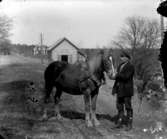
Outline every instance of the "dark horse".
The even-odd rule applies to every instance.
[[[109,53],[99,52],[85,62],[83,62],[76,64],[69,64],[65,62],[57,61],[50,64],[46,69],[44,74],[45,82],[45,103],[48,100],[54,86],[56,89],[55,98],[54,96],[55,104],[55,113],[57,117],[58,118],[62,117],[60,116],[58,104],[63,91],[69,94],[74,95],[82,95],[84,96],[85,108],[85,118],[87,126],[99,125],[100,124],[96,117],[95,110],[96,112],[96,102],[99,90],[99,88],[105,78],[104,77],[104,72],[107,72],[112,69],[110,68],[111,63],[109,60]],[[43,117],[46,118],[47,116],[47,110],[45,110]]]

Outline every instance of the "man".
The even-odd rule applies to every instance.
[[[120,56],[121,62],[117,69],[117,73],[114,74],[109,76],[110,78],[115,80],[115,81],[112,92],[113,96],[115,93],[117,96],[117,102],[116,106],[118,111],[118,119],[117,123],[116,128],[122,128],[123,126],[122,119],[123,121],[124,111],[125,108],[126,112],[128,121],[127,119],[126,131],[132,129],[133,111],[131,101],[132,97],[134,93],[133,88],[133,81],[134,71],[134,67],[131,63],[130,61],[131,57],[127,54],[129,53],[122,52]]]

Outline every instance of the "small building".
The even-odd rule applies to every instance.
[[[66,38],[61,38],[63,39],[58,40],[53,46],[48,49],[48,53],[51,60],[54,61],[65,61],[72,64],[78,61],[85,61],[86,59],[86,58],[85,54],[82,53],[79,48]]]
[[[47,54],[47,48],[48,50],[47,46],[43,45],[42,46],[40,45],[36,45],[33,49],[33,54],[36,55],[42,54],[45,55]]]

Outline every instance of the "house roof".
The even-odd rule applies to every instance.
[[[85,58],[85,54],[81,52],[81,50],[79,48],[66,38],[65,37],[60,39],[56,42],[56,43],[51,46],[53,47],[48,48],[48,51],[51,51],[59,46],[61,46],[59,45],[65,41],[67,42],[77,50],[79,54],[83,55]]]

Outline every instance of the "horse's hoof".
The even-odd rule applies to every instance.
[[[87,127],[93,127],[93,125],[91,121],[87,121],[86,123]]]
[[[51,118],[49,119],[51,120],[63,120],[63,117],[59,114],[55,116]]]
[[[48,120],[57,120],[57,117],[53,117]]]
[[[63,119],[61,115],[59,114],[58,113],[56,117],[58,119],[56,120],[60,120]]]
[[[93,123],[94,121],[94,126],[99,126],[100,124],[99,120],[96,119],[96,121],[94,118]]]
[[[48,117],[47,116],[43,116],[38,120],[43,121],[49,120],[48,119]]]

